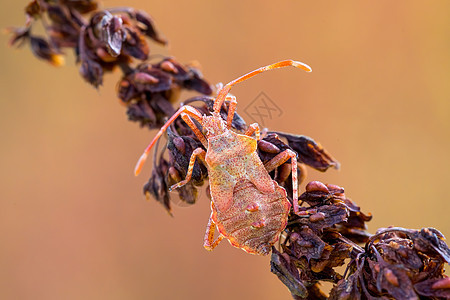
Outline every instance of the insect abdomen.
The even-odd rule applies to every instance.
[[[282,188],[274,181],[275,189],[274,193],[263,194],[249,180],[242,180],[237,183],[233,192],[233,205],[224,211],[219,211],[213,208],[213,219],[217,226],[220,233],[234,246],[253,254],[265,255],[270,252],[270,248],[278,239],[280,234],[286,226],[290,205],[286,197],[286,191]]]

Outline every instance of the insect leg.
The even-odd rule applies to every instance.
[[[208,144],[208,143],[205,137],[201,132],[200,130],[192,120],[189,115],[185,113],[181,113],[181,117],[186,124],[190,127],[199,140],[203,145],[206,149]]]
[[[299,212],[298,199],[298,183],[297,162],[296,153],[289,149],[288,149],[278,154],[272,159],[264,165],[267,171],[270,172],[287,161],[289,159],[291,159],[292,177],[293,199],[293,207],[296,214]]]
[[[147,158],[150,151],[157,141],[167,129],[180,115],[184,114],[189,116],[193,118],[202,124],[203,117],[199,111],[193,107],[186,105],[180,108],[161,128],[152,141],[147,147],[144,152],[139,159],[136,165],[135,169],[135,173],[136,177],[140,172]],[[191,123],[187,123],[190,127],[193,123],[193,127],[198,129],[195,125],[191,119]]]
[[[204,239],[204,248],[209,251],[212,251],[220,242],[223,238],[223,236],[219,235],[217,239],[214,241],[215,226],[216,226],[213,220],[212,219],[212,213],[211,213],[206,230],[205,236]]]
[[[230,129],[232,124],[232,122],[236,108],[237,104],[236,97],[231,95],[227,95],[225,99],[226,100],[230,102],[229,105],[228,109],[227,124],[227,128]]]
[[[198,148],[193,151],[193,153],[190,158],[188,170],[185,179],[173,185],[169,188],[170,191],[177,188],[181,187],[188,183],[191,179],[194,166],[196,158],[199,157],[200,160],[206,165],[205,159],[206,153],[202,148]]]
[[[252,136],[253,133],[255,133],[256,138],[259,142],[260,138],[260,129],[258,123],[254,123],[250,124],[246,132],[245,131],[245,135],[250,136]]]

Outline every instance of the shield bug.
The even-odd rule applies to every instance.
[[[260,138],[260,129],[257,123],[251,124],[243,135],[230,130],[237,103],[236,98],[228,94],[232,86],[263,72],[282,67],[293,66],[311,73],[311,68],[306,64],[291,60],[286,60],[256,69],[230,82],[221,88],[215,100],[211,116],[203,115],[192,106],[184,105],[172,116],[160,130],[146,149],[136,165],[135,174],[138,175],[150,151],[156,142],[173,122],[180,116],[196,135],[206,150],[198,147],[191,155],[186,178],[171,187],[173,189],[183,186],[190,181],[196,158],[200,159],[208,169],[211,197],[211,212],[204,240],[204,247],[208,250],[213,250],[224,237],[234,246],[252,254],[267,255],[270,251],[271,247],[278,239],[281,232],[285,229],[291,205],[287,198],[286,191],[268,176],[270,172],[290,159],[291,163],[293,194],[293,208],[295,213],[299,212],[298,201],[297,162],[296,153],[288,149],[280,153],[264,165],[257,154],[257,143]],[[229,102],[227,120],[223,120],[220,115],[220,109],[225,101]],[[216,225],[219,232],[217,239],[213,241]],[[201,124],[203,130],[197,127],[193,120]]]

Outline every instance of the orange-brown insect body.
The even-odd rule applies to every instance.
[[[250,125],[245,134],[237,134],[231,130],[231,123],[236,107],[236,100],[234,96],[227,96],[231,86],[267,70],[288,66],[293,66],[301,68],[307,71],[311,71],[310,67],[300,62],[288,60],[257,69],[225,85],[219,92],[214,104],[214,110],[211,116],[202,115],[193,107],[186,105],[181,107],[167,122],[161,129],[147,148],[136,166],[135,173],[139,173],[150,150],[169,125],[179,116],[189,125],[207,151],[197,147],[191,156],[186,178],[182,181],[174,185],[171,189],[180,187],[190,181],[196,157],[207,166],[211,192],[211,214],[205,236],[204,247],[210,251],[225,237],[234,246],[240,248],[249,253],[263,255],[268,254],[272,245],[277,241],[280,234],[286,226],[291,204],[287,198],[286,191],[281,187],[269,176],[269,172],[290,159],[292,168],[294,213],[298,213],[297,174],[297,165],[296,154],[290,150],[286,150],[276,156],[264,165],[259,158],[257,151],[257,143],[260,137],[259,126],[255,123]],[[225,99],[229,100],[228,115],[226,122],[221,118],[219,113]],[[206,138],[195,124],[191,118],[199,122],[206,132]],[[214,232],[216,225],[219,231],[218,239],[214,241]]]
[[[271,246],[277,241],[280,234],[286,226],[289,212],[291,206],[286,197],[286,191],[282,188],[270,177],[257,153],[257,140],[249,136],[238,134],[230,130],[225,130],[222,134],[208,137],[208,146],[205,159],[207,164],[212,200],[212,220],[217,226],[219,233],[224,237],[234,246],[242,249],[249,253],[264,255],[269,253]]]

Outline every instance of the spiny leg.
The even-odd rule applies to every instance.
[[[136,177],[140,172],[147,158],[150,151],[157,141],[167,129],[180,115],[184,114],[193,118],[202,124],[203,118],[202,114],[198,110],[191,106],[185,105],[180,108],[161,128],[152,141],[147,147],[144,152],[141,156],[136,165],[135,170]],[[183,119],[191,128],[197,134],[199,131],[196,125],[190,119],[190,122]],[[200,139],[200,136],[198,136],[202,144],[205,140]],[[203,145],[207,148],[207,143]]]
[[[291,159],[291,164],[293,196],[293,205],[294,211],[297,215],[299,211],[298,200],[298,185],[297,162],[296,153],[289,149],[288,149],[278,154],[272,159],[264,165],[267,171],[270,172],[287,161],[289,159]]]
[[[188,183],[191,179],[194,166],[196,158],[199,157],[200,160],[206,165],[205,159],[206,153],[202,148],[198,148],[193,151],[193,152],[190,158],[188,170],[185,179],[171,186],[169,190],[172,191],[172,190],[183,186]]]
[[[214,241],[215,226],[216,226],[213,220],[212,219],[212,213],[211,213],[206,230],[205,236],[204,239],[204,245],[203,245],[206,250],[211,251],[218,245],[223,238],[223,236],[219,235],[217,239]]]
[[[260,141],[260,129],[258,123],[254,123],[250,124],[246,132],[245,131],[245,135],[250,136],[252,136],[254,132],[255,134],[256,140]]]

